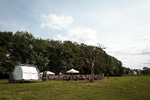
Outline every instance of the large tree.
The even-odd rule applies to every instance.
[[[106,67],[107,65],[104,57],[105,53],[104,49],[103,51],[104,48],[99,46],[100,47],[92,46],[88,46],[84,44],[81,44],[80,49],[81,50],[83,55],[82,56],[85,62],[87,67],[91,70],[91,80],[89,81],[93,82],[94,80],[94,70],[95,66],[100,67]]]

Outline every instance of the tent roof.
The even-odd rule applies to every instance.
[[[67,73],[78,73],[80,72],[74,69],[72,69],[66,72]]]
[[[46,74],[51,74],[55,75],[56,74],[50,71],[45,71],[48,73]],[[43,74],[43,72],[42,72],[38,74]]]
[[[19,66],[22,70],[24,73],[37,73],[39,72],[35,69],[37,68],[25,66]]]

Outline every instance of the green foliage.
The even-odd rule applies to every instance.
[[[142,73],[145,74],[150,74],[150,68],[146,67],[143,67],[143,69]]]
[[[124,71],[124,74],[132,74],[130,75],[135,74],[139,75],[144,74],[150,74],[150,68],[146,67],[143,67],[143,70],[137,69],[132,69],[123,67]]]
[[[6,75],[12,71],[12,66],[11,65],[16,62],[12,62],[10,59],[10,55],[12,50],[13,36],[12,32],[0,32],[0,76],[2,79],[4,75],[4,77],[9,75]]]
[[[0,74],[9,74],[14,70],[14,66],[19,63],[25,64],[25,63],[29,64],[33,64],[37,65],[40,71],[44,71],[49,70],[54,72],[57,74],[60,72],[64,73],[68,70],[72,68],[75,68],[80,71],[81,74],[90,74],[91,72],[91,64],[92,63],[88,64],[87,63],[83,57],[83,50],[85,55],[85,56],[89,61],[90,62],[94,60],[95,58],[94,66],[95,74],[97,74],[104,73],[104,74],[108,73],[111,75],[115,75],[119,76],[123,74],[123,69],[121,61],[120,61],[113,57],[109,55],[100,47],[93,46],[89,46],[85,44],[81,43],[83,44],[74,43],[70,41],[63,41],[45,40],[37,38],[36,38],[30,33],[21,31],[17,31],[14,35],[12,32],[0,32]]]

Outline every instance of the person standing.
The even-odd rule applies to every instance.
[[[75,77],[76,82],[78,78],[76,74]]]
[[[44,83],[47,79],[47,72],[45,71],[43,73],[42,80]]]
[[[107,73],[107,79],[109,79],[109,73]]]
[[[67,82],[69,79],[69,75],[67,75]]]

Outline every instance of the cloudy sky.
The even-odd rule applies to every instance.
[[[150,0],[0,0],[0,31],[11,31],[14,33],[19,30],[20,31],[27,31],[32,33],[36,37],[40,37],[44,39],[65,40],[70,40],[74,42],[83,43],[90,45],[98,45],[97,42],[108,48],[104,50],[110,55],[113,56],[122,62],[124,67],[135,69],[141,69],[146,66],[150,67]]]

